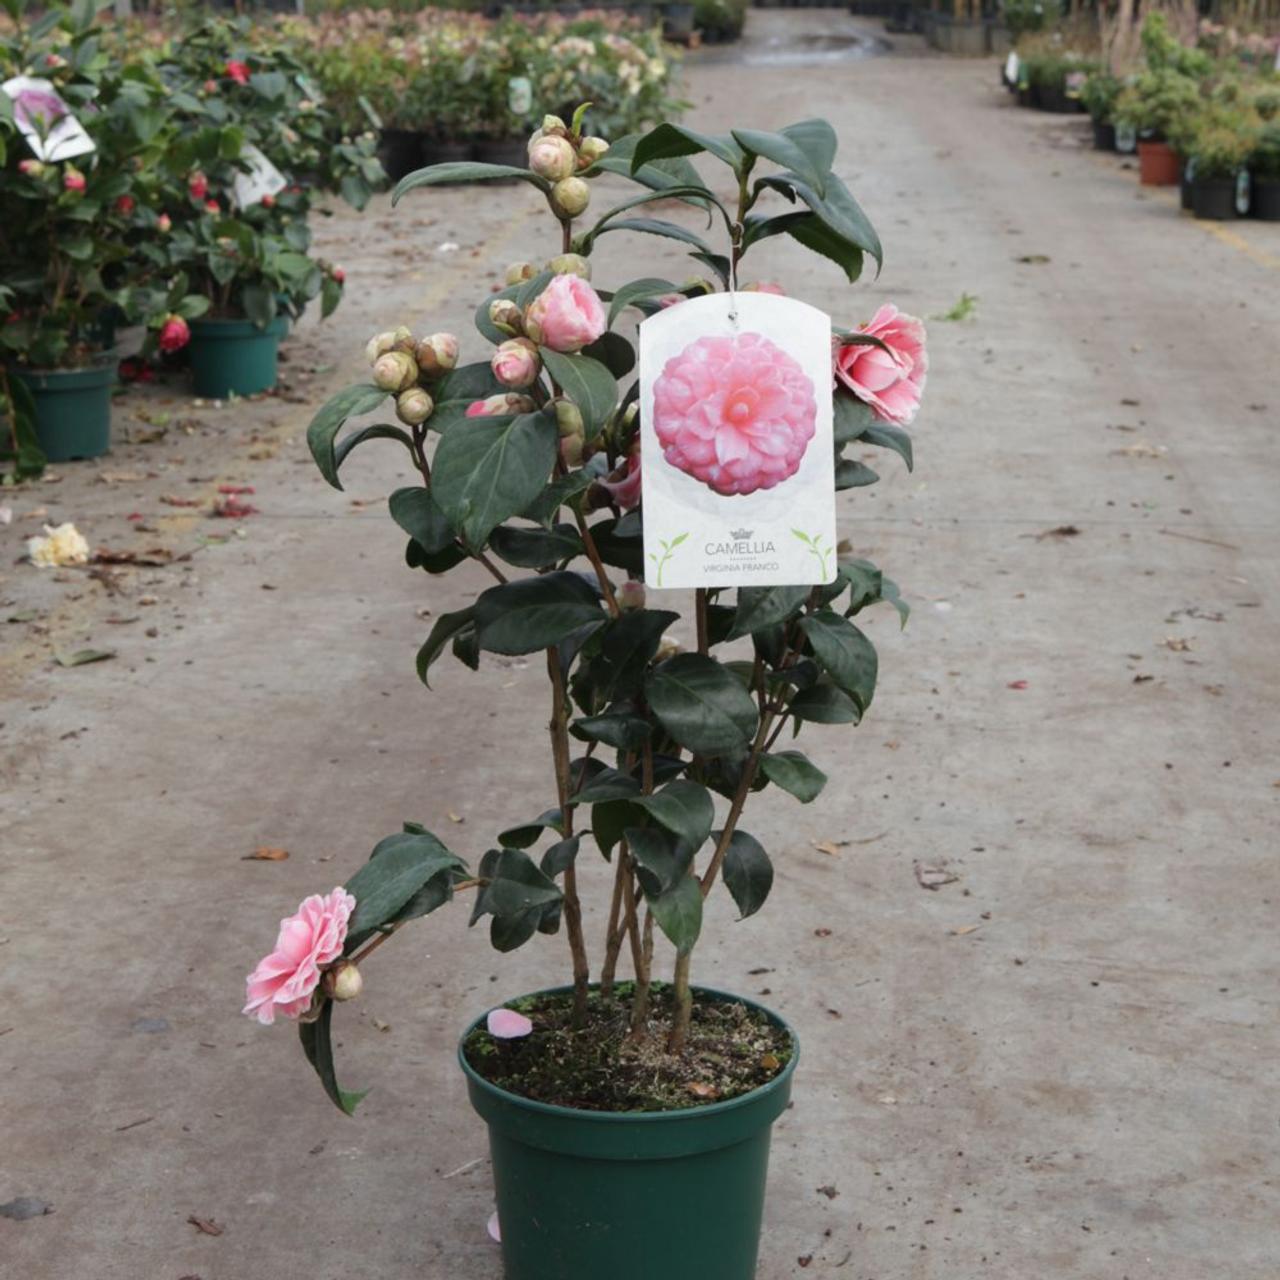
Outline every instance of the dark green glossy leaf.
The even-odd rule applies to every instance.
[[[542,347],[541,352],[548,375],[558,384],[564,395],[576,405],[582,414],[587,438],[594,438],[607,420],[617,402],[618,388],[613,375],[606,366],[584,355],[567,355]]]
[[[561,831],[563,822],[561,811],[557,808],[546,811],[533,821],[501,832],[498,838],[502,847],[519,848],[528,848],[537,842],[545,830]]]
[[[832,610],[824,609],[802,618],[801,625],[820,665],[828,672],[835,684],[853,697],[863,713],[870,704],[874,693],[878,664],[876,651],[872,643],[859,628]]]
[[[734,128],[732,135],[744,152],[768,159],[785,170],[792,170],[813,187],[820,195],[825,194],[825,179],[830,170],[830,160],[822,167],[819,154],[812,155],[793,138],[785,134]]]
[[[689,845],[694,852],[703,844],[710,832],[714,819],[714,807],[709,791],[699,783],[686,779],[678,779],[650,795],[637,797],[634,803],[647,811],[654,819]]]
[[[656,896],[646,895],[646,900],[656,922],[681,955],[691,951],[699,935],[702,921],[703,899],[699,883],[695,876],[688,874],[679,879],[671,888]]]
[[[664,610],[644,609],[626,613],[610,623],[603,637],[600,658],[593,666],[593,675],[607,698],[626,697],[639,690],[646,666],[656,654],[663,634],[670,625],[679,619],[680,614]]]
[[[334,1065],[331,1034],[333,1000],[325,1000],[319,1017],[314,1021],[300,1024],[299,1032],[304,1054],[318,1075],[328,1097],[347,1115],[352,1115],[360,1101],[366,1096],[368,1091],[350,1091],[342,1089],[338,1084]]]
[[[346,890],[356,898],[356,906],[349,922],[345,951],[351,954],[376,929],[390,922],[426,883],[440,873],[465,866],[461,860],[432,835],[400,832],[379,842],[369,860],[346,883]]]
[[[605,767],[598,770],[571,798],[573,804],[598,804],[599,802],[633,798],[641,791],[640,783],[634,778],[616,769]]]
[[[616,380],[624,379],[636,366],[636,354],[631,342],[618,333],[606,331],[600,338],[583,349],[581,354],[603,364]],[[633,383],[627,395],[638,394],[636,388],[639,384]],[[586,436],[589,440],[595,437],[589,431]]]
[[[652,730],[649,722],[642,716],[632,713],[617,712],[579,718],[569,727],[575,736],[583,739],[599,741],[622,751],[638,751],[649,739]]]
[[[550,183],[530,170],[513,166],[472,162],[450,162],[427,167],[408,174],[397,184],[392,195],[393,206],[409,191],[422,186],[446,185],[490,181],[500,179],[519,179],[530,183],[545,193],[550,190]]]
[[[431,488],[438,504],[469,546],[480,550],[494,527],[529,507],[544,488],[557,456],[558,432],[553,414],[538,412],[513,417],[477,418],[467,423],[465,430],[449,430],[442,438],[434,456]]]
[[[307,441],[312,456],[325,479],[336,489],[343,489],[338,477],[338,462],[335,456],[335,436],[349,417],[370,412],[387,400],[387,393],[371,384],[361,384],[346,388],[331,397],[312,419],[307,432]]]
[[[737,598],[737,607],[733,625],[726,639],[736,639],[782,622],[791,617],[808,597],[811,588],[803,585],[781,585],[767,587],[739,588]]]
[[[468,404],[493,395],[505,393],[508,389],[494,377],[489,361],[481,361],[459,366],[447,373],[432,389],[432,395],[437,405],[437,412],[443,403],[458,400]],[[434,414],[427,424],[434,426]],[[502,340],[507,336],[499,334]]]
[[[753,837],[741,829],[733,831],[723,864],[724,880],[743,918],[753,915],[762,906],[770,891],[774,874],[771,862],[762,845]]]
[[[504,916],[517,915],[530,909],[561,901],[561,891],[522,850],[502,848],[494,859],[486,858],[486,865],[482,865],[481,876],[489,881],[479,892],[474,920],[485,914]]]
[[[646,694],[651,709],[673,739],[696,755],[711,756],[735,752],[748,744],[757,727],[758,716],[755,702],[737,678],[712,658],[699,654],[679,654],[652,670],[646,681]]]
[[[803,803],[809,803],[820,794],[827,781],[827,775],[810,762],[804,754],[798,751],[784,751],[762,755],[759,762],[759,769],[764,776]]]
[[[837,491],[866,486],[876,483],[879,479],[878,473],[860,462],[848,459],[838,459],[835,468],[835,487]]]
[[[588,489],[597,477],[587,470],[578,470],[557,478],[543,488],[531,503],[520,514],[524,517],[549,528],[561,507]]]
[[[567,839],[562,840],[551,846],[543,855],[540,866],[545,875],[554,879],[574,864],[579,851],[580,837],[575,835]]]
[[[390,495],[388,504],[393,520],[427,553],[438,553],[452,547],[457,539],[454,530],[428,490],[420,486],[400,488]]]
[[[490,546],[499,558],[509,564],[523,568],[541,568],[575,557],[583,552],[583,544],[575,527],[569,524],[560,524],[551,530],[504,525],[499,526],[490,533]]]
[[[911,441],[909,435],[899,427],[877,421],[865,429],[861,437],[865,443],[890,449],[899,454],[903,459],[909,471],[913,470],[913,454]]]
[[[480,649],[508,655],[523,655],[555,645],[569,635],[590,624],[603,625],[607,618],[594,591],[577,573],[560,571],[498,585],[483,592],[475,603],[475,619]]]
[[[608,315],[608,322],[611,328],[618,316],[626,307],[637,301],[677,292],[679,287],[669,281],[659,278],[642,278],[631,282],[623,286],[613,295]]]
[[[669,832],[653,827],[631,827],[624,832],[629,852],[636,865],[638,878],[647,897],[659,896],[671,888],[688,873],[692,852],[687,850],[681,856]]]
[[[591,825],[593,837],[605,858],[609,858],[613,849],[623,837],[624,830],[644,820],[643,813],[627,799],[602,802],[594,804],[591,813]]]
[[[600,234],[619,231],[631,231],[673,239],[694,246],[703,253],[713,254],[712,248],[703,238],[679,225],[662,219],[648,218],[633,218],[614,221],[603,228]]]
[[[429,668],[439,656],[447,643],[465,629],[474,625],[475,605],[459,611],[442,614],[437,618],[427,639],[419,650],[416,659],[417,673],[422,682],[429,687]]]
[[[633,174],[645,164],[654,161],[708,152],[738,172],[745,163],[745,153],[732,136],[707,134],[671,123],[662,123],[638,140],[632,153],[631,168]]]
[[[862,714],[855,701],[846,693],[830,682],[821,681],[811,687],[796,692],[789,701],[788,708],[798,719],[824,724],[859,723]]]

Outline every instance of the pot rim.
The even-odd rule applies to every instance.
[[[478,1074],[466,1059],[464,1048],[466,1039],[499,1004],[491,1006],[469,1022],[458,1041],[457,1057],[462,1070],[470,1084],[514,1106],[540,1115],[604,1124],[651,1124],[722,1115],[758,1103],[770,1094],[788,1086],[800,1057],[800,1040],[793,1027],[780,1015],[770,1008],[744,996],[714,988],[694,985],[693,993],[742,1004],[764,1013],[776,1025],[786,1032],[791,1042],[791,1053],[787,1062],[773,1079],[745,1093],[724,1101],[660,1111],[641,1112],[599,1111],[547,1103],[525,1097],[494,1084]],[[569,984],[532,991],[521,997],[567,993],[574,989]]]
[[[199,329],[206,330],[222,329],[224,333],[234,329],[240,330],[235,336],[278,336],[281,324],[287,317],[278,313],[275,318],[265,326],[260,328],[255,322],[246,317],[222,317],[200,316],[191,320],[190,327],[193,334]]]

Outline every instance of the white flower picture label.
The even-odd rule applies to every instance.
[[[828,583],[836,574],[835,488],[832,428],[832,341],[830,317],[806,303],[771,293],[710,294],[673,304],[642,322],[639,331],[641,444],[646,584],[658,588],[720,587]]]
[[[45,162],[60,162],[94,152],[97,147],[48,79],[18,76],[8,80],[1,86],[13,104],[14,121],[36,159]]]
[[[287,180],[265,155],[253,144],[245,144],[239,158],[250,166],[247,172],[238,172],[233,183],[233,196],[239,208],[246,208],[261,202],[265,196],[275,197],[287,184]]]

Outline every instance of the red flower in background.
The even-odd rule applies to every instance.
[[[247,83],[249,79],[249,69],[246,63],[236,60],[229,60],[224,67],[225,74],[236,83],[243,84]]]
[[[193,199],[202,200],[206,197],[208,189],[208,179],[202,172],[197,170],[191,174],[188,183],[188,190]]]
[[[135,209],[135,202],[132,196],[125,194],[119,197],[115,202],[115,208],[117,212],[123,216],[129,216]]]
[[[168,353],[176,352],[186,346],[190,339],[190,330],[186,320],[175,314],[170,314],[163,323],[159,331],[158,344],[161,351]]]

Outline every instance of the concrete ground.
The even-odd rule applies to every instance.
[[[760,1280],[829,1275],[858,1280],[1274,1280],[1280,1273],[1276,902],[1278,529],[1276,512],[1280,227],[1197,225],[1117,158],[1083,149],[1083,122],[1013,110],[989,61],[941,60],[900,40],[892,56],[860,61],[690,61],[691,122],[710,129],[829,115],[843,139],[839,167],[880,229],[889,253],[882,277],[849,290],[826,265],[772,241],[756,268],[849,323],[889,298],[932,321],[931,372],[913,476],[888,461],[881,486],[841,496],[846,536],[902,583],[915,609],[905,634],[878,616],[882,689],[861,729],[812,732],[809,749],[834,782],[808,809],[772,792],[747,821],[778,864],[773,901],[742,925],[718,895],[695,974],[765,999],[797,1025],[805,1045],[793,1109],[778,1123]],[[407,473],[392,445],[353,454],[345,495],[325,487],[307,458],[302,432],[320,398],[359,375],[366,334],[398,322],[458,330],[508,259],[548,252],[536,200],[520,191],[435,193],[330,222],[323,237],[349,272],[348,302],[290,342],[286,396],[222,409],[193,405],[176,386],[123,397],[114,454],[3,497],[13,510],[0,585],[4,817],[0,893],[0,1202],[34,1196],[53,1213],[0,1224],[0,1274],[24,1280],[497,1280],[484,1140],[452,1058],[456,1033],[477,1010],[566,973],[562,937],[500,959],[458,909],[433,918],[369,963],[367,997],[340,1013],[343,1082],[374,1090],[353,1120],[325,1101],[288,1028],[259,1029],[238,1014],[243,978],[298,898],[340,882],[404,818],[420,819],[473,859],[497,829],[550,803],[540,664],[490,660],[480,679],[447,659],[430,694],[413,677],[413,654],[431,622],[476,585],[410,573],[382,499]],[[16,558],[42,520],[74,519],[95,546],[191,553],[169,566],[39,572]],[[834,11],[753,13],[751,52],[778,33],[870,31]],[[598,283],[681,268],[658,242],[618,240]],[[217,483],[251,483],[258,515],[223,521],[165,498],[212,500]],[[115,649],[113,660],[62,668],[53,658],[86,646]],[[969,320],[938,321],[966,292],[978,300]],[[915,866],[954,873],[940,889],[921,888]],[[243,861],[259,845],[287,848],[287,861]],[[604,869],[587,860],[585,878],[599,901]]]

